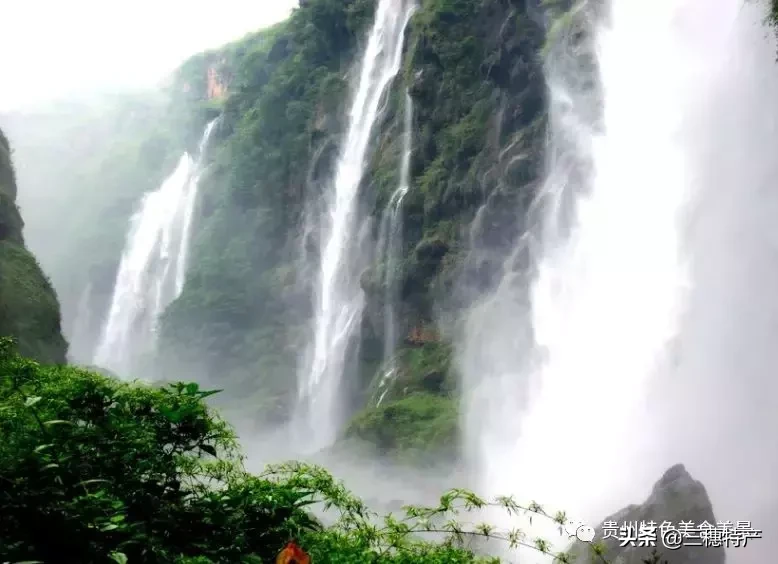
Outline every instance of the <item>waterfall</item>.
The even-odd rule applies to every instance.
[[[396,365],[394,357],[397,341],[396,309],[399,297],[398,293],[399,271],[400,267],[399,262],[402,256],[403,232],[402,202],[410,187],[410,163],[412,148],[412,132],[413,110],[412,100],[406,90],[404,105],[405,103],[400,172],[400,177],[397,189],[392,194],[382,215],[378,251],[383,263],[383,280],[384,294],[383,313],[384,329],[383,352],[383,375],[379,384],[377,406],[382,402],[396,373]]]
[[[191,225],[206,145],[216,123],[214,119],[206,127],[201,139],[196,163],[187,152],[182,155],[174,171],[157,190],[144,195],[139,208],[130,221],[130,227],[116,279],[111,303],[93,363],[124,376],[129,374],[139,357],[152,351],[155,342],[156,324],[161,313],[182,292],[186,268]]]
[[[346,137],[338,159],[332,189],[325,214],[319,257],[318,285],[316,289],[312,347],[301,373],[299,387],[298,421],[304,429],[303,433],[312,449],[324,447],[333,442],[343,417],[342,393],[341,384],[348,365],[349,351],[360,324],[364,298],[358,279],[365,264],[365,249],[359,245],[364,224],[359,216],[359,188],[364,174],[373,127],[382,112],[381,103],[401,65],[405,30],[414,8],[412,0],[379,0],[375,18],[359,71],[357,87],[350,111]]]
[[[581,91],[584,76],[595,72],[565,49],[551,54],[546,74],[550,92],[550,161],[541,200],[547,203],[526,303],[509,257],[503,283],[468,316],[460,361],[466,388],[464,427],[468,452],[479,490],[491,495],[514,494],[525,503],[532,499],[594,524],[608,513],[645,498],[652,482],[675,460],[668,454],[673,432],[657,437],[661,401],[668,403],[675,386],[655,390],[667,365],[668,347],[682,331],[684,308],[694,288],[683,225],[693,202],[710,188],[700,176],[708,164],[696,161],[702,123],[719,123],[726,111],[714,110],[705,102],[719,86],[716,78],[728,72],[726,58],[730,29],[738,12],[739,0],[657,0],[650,2],[612,0],[603,18],[590,23],[600,92]],[[568,223],[556,204],[572,193],[573,217]],[[529,316],[530,335],[524,340],[517,314]],[[601,117],[592,119],[592,96],[602,101]],[[514,253],[522,252],[532,237],[522,237]],[[707,139],[721,137],[715,126],[706,129]],[[715,419],[698,422],[698,430]],[[733,515],[718,515],[722,519],[741,519]],[[685,400],[694,402],[691,390]]]
[[[778,275],[776,224],[778,213],[778,161],[773,150],[778,144],[778,70],[774,30],[764,28],[764,2],[708,1],[707,13],[700,12],[698,23],[701,32],[707,29],[717,37],[710,40],[710,57],[718,57],[718,71],[697,103],[699,115],[693,159],[697,184],[701,185],[684,238],[689,253],[692,284],[670,367],[656,384],[650,402],[659,407],[658,430],[664,440],[653,450],[674,461],[683,460],[692,474],[704,483],[712,499],[718,520],[752,520],[753,526],[765,531],[764,538],[727,552],[727,562],[735,564],[765,562],[773,559],[778,541],[766,531],[778,529],[778,492],[774,484],[778,468],[778,454],[773,431],[778,424],[774,398],[778,397],[776,330],[778,326],[778,300],[774,299]]]

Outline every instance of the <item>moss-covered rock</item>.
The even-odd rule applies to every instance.
[[[439,336],[426,327],[413,327],[405,337],[405,343],[387,363],[378,367],[370,386],[368,405],[374,407],[420,392],[448,397],[455,393],[457,386],[452,364],[452,348],[450,344],[439,340]]]
[[[345,434],[346,439],[359,439],[374,445],[380,454],[405,462],[414,463],[436,460],[448,456],[455,456],[458,434],[458,421],[457,402],[452,398],[426,393],[418,392],[396,400],[383,403],[377,407],[368,408],[357,414],[350,423]]]
[[[56,295],[49,281],[42,271],[35,258],[24,246],[22,231],[23,222],[15,202],[17,189],[9,142],[0,130],[0,336],[9,336],[17,338],[20,353],[44,362],[61,363],[65,361],[67,344],[60,331],[60,310]]]
[[[392,377],[386,377],[387,366],[366,355],[362,372],[374,371],[363,379],[371,386],[366,400],[373,404],[382,393],[386,399],[417,391],[447,395],[456,387],[446,359],[439,369],[430,369],[427,361],[448,348],[445,335],[438,335],[435,326],[439,318],[466,306],[469,284],[475,284],[479,293],[494,283],[503,253],[524,229],[523,212],[534,197],[543,166],[546,94],[542,70],[542,51],[545,40],[545,11],[554,17],[570,4],[536,7],[508,0],[425,0],[411,20],[402,83],[396,86],[379,133],[366,187],[379,214],[397,183],[403,97],[396,94],[406,87],[413,102],[413,150],[411,162],[411,188],[404,202],[403,255],[400,272],[390,273],[399,282],[400,298],[396,313],[401,339]],[[367,297],[365,337],[380,342],[383,334],[384,266],[380,258],[363,276],[362,285]],[[473,244],[496,250],[494,257],[470,272],[465,260]],[[422,347],[414,336],[434,334]]]

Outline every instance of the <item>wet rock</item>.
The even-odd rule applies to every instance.
[[[692,546],[703,544],[700,540],[690,537],[678,548],[670,549],[663,545],[659,526],[666,521],[679,530],[681,522],[692,522],[692,531],[704,521],[714,526],[717,522],[710,499],[703,484],[692,477],[681,463],[668,469],[654,486],[648,499],[641,504],[628,506],[608,517],[596,528],[595,541],[599,541],[606,547],[605,558],[610,564],[642,564],[650,559],[653,549],[660,554],[660,563],[677,564],[725,564],[725,551],[724,547]],[[639,542],[631,540],[635,537],[618,530],[622,525],[636,522],[638,526],[652,522],[657,525],[655,546],[638,546]],[[587,556],[580,556],[575,562],[586,563],[599,561]],[[583,546],[578,541],[573,551],[580,555],[584,554]],[[669,538],[667,544],[673,544]]]

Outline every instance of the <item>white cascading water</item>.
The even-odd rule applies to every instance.
[[[778,395],[776,331],[778,327],[778,299],[774,298],[778,280],[776,221],[778,214],[778,161],[774,156],[778,140],[778,70],[775,31],[764,26],[766,1],[709,0],[696,11],[700,33],[717,34],[710,39],[710,57],[718,59],[718,70],[705,95],[698,100],[693,160],[697,185],[701,186],[684,238],[689,253],[692,287],[681,324],[673,365],[662,376],[650,401],[662,411],[656,416],[660,438],[656,450],[671,461],[683,461],[693,476],[704,483],[712,499],[717,520],[752,521],[753,526],[764,531],[763,539],[749,541],[748,547],[728,549],[728,564],[754,564],[774,560],[778,539],[772,532],[778,530],[778,449],[774,433],[778,423],[775,399]]]
[[[314,319],[314,332],[312,349],[300,378],[297,423],[302,425],[306,445],[313,450],[329,446],[334,440],[344,415],[341,403],[341,382],[346,369],[349,347],[361,321],[364,297],[359,282],[365,253],[359,247],[359,234],[363,227],[359,212],[359,189],[364,174],[373,128],[382,111],[381,103],[401,66],[405,30],[415,6],[412,0],[380,0],[376,9],[375,19],[359,71],[359,81],[349,115],[348,129],[338,160],[322,237]]]
[[[396,311],[398,301],[399,263],[403,250],[403,224],[402,203],[410,187],[410,165],[412,146],[413,101],[406,91],[405,102],[402,152],[398,187],[392,194],[381,219],[378,252],[383,261],[384,269],[384,302],[383,306],[384,336],[383,344],[384,374],[379,384],[377,404],[379,406],[389,389],[396,372],[396,365],[393,357],[397,344],[397,334]]]
[[[678,337],[692,282],[685,249],[683,221],[692,201],[707,189],[697,170],[706,163],[696,161],[702,123],[722,117],[702,110],[726,67],[727,39],[741,3],[737,0],[656,0],[649,2],[612,0],[604,20],[595,25],[595,47],[602,99],[602,119],[598,125],[576,120],[577,93],[565,89],[581,81],[555,72],[592,72],[549,64],[548,80],[552,101],[550,109],[552,145],[555,138],[578,139],[570,146],[592,162],[568,234],[559,235],[557,209],[549,209],[528,301],[534,344],[519,350],[510,348],[511,311],[517,311],[516,286],[505,282],[469,318],[461,361],[468,392],[463,425],[479,489],[489,495],[514,494],[524,503],[532,499],[595,524],[607,514],[646,497],[652,483],[674,462],[688,462],[677,449],[675,460],[667,447],[674,439],[656,435],[657,404],[646,405],[660,374],[670,341]],[[543,191],[553,194],[582,190],[570,182],[565,158],[552,162]],[[722,515],[720,519],[748,519],[734,515]],[[708,126],[708,137],[717,136]]]
[[[206,127],[200,142],[198,159],[195,163],[188,153],[183,154],[175,170],[156,191],[145,194],[139,209],[132,218],[125,247],[119,268],[109,311],[103,327],[101,339],[94,356],[94,364],[111,370],[122,376],[130,375],[135,360],[152,350],[158,318],[164,310],[182,291],[185,277],[192,219],[205,149],[216,122],[212,120]]]

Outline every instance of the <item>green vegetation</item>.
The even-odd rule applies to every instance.
[[[293,12],[288,20],[218,50],[196,56],[182,67],[175,84],[189,84],[192,97],[202,97],[208,68],[216,68],[229,86],[223,105],[223,121],[211,155],[213,166],[201,185],[202,205],[187,283],[182,296],[168,309],[162,323],[160,374],[199,376],[225,389],[220,405],[256,419],[280,422],[287,418],[311,310],[308,265],[317,258],[311,253],[301,261],[301,250],[311,247],[301,236],[306,216],[329,179],[348,101],[348,77],[374,8],[374,0],[311,0]],[[516,208],[539,171],[545,89],[538,54],[544,42],[543,29],[525,14],[524,4],[505,0],[427,0],[421,3],[408,29],[404,70],[392,86],[386,113],[377,127],[377,142],[365,181],[366,202],[377,220],[397,180],[405,89],[409,90],[414,106],[412,189],[406,199],[402,270],[396,273],[401,290],[401,370],[385,406],[415,391],[440,397],[429,406],[448,406],[454,389],[448,361],[422,358],[443,342],[422,347],[407,340],[408,333],[434,326],[433,304],[449,293],[461,267],[464,229],[486,197],[499,187],[506,192],[498,212]],[[354,390],[354,409],[370,408],[380,379],[382,325],[379,314],[364,319],[361,344],[360,389]],[[378,264],[362,277],[368,300],[367,311],[380,312],[383,296],[379,275],[384,265]]]
[[[420,392],[366,410],[356,415],[350,424],[345,434],[346,438],[358,438],[375,446],[379,452],[400,461],[414,464],[438,461],[443,457],[455,459],[458,442],[458,414],[456,400]]]
[[[182,150],[192,148],[209,118],[223,114],[208,154],[210,168],[201,180],[199,208],[186,287],[161,320],[159,359],[149,359],[149,378],[194,378],[226,390],[212,399],[230,414],[262,424],[287,420],[311,313],[311,266],[318,258],[303,229],[331,175],[349,99],[349,78],[376,6],[374,0],[308,0],[285,21],[223,47],[192,57],[174,74],[161,95],[145,94],[113,100],[96,110],[64,107],[47,116],[20,116],[15,136],[25,141],[25,194],[53,194],[46,206],[29,205],[31,245],[54,282],[70,320],[88,282],[92,284],[92,334],[95,338],[112,290],[129,220],[142,193],[155,188],[172,170]],[[398,371],[380,407],[444,423],[452,420],[456,394],[447,337],[413,337],[435,328],[436,306],[454,310],[464,301],[453,290],[463,268],[468,227],[477,209],[489,200],[483,221],[508,242],[519,228],[514,214],[532,194],[541,165],[545,96],[540,53],[545,41],[543,26],[516,0],[423,0],[407,30],[403,69],[391,89],[385,114],[376,127],[376,143],[365,179],[365,204],[377,222],[397,181],[406,90],[411,96],[414,110],[411,190],[404,203],[404,247],[395,278],[400,289]],[[379,260],[363,277],[368,313],[363,320],[357,383],[348,405],[361,421],[380,421],[386,412],[373,412],[382,375],[382,265]],[[435,440],[448,441],[448,430],[419,439],[433,449]],[[214,80],[226,89],[225,96],[209,97]],[[35,166],[36,162],[61,163],[49,171]],[[419,393],[425,409],[407,397]]]
[[[210,168],[202,180],[187,283],[182,295],[167,311],[161,323],[160,358],[149,360],[150,377],[168,378],[171,374],[210,382],[226,391],[213,400],[260,423],[287,419],[311,312],[310,267],[317,259],[303,228],[330,178],[349,100],[349,78],[376,6],[374,0],[308,0],[285,21],[223,47],[191,57],[172,77],[161,95],[143,94],[110,100],[98,108],[60,107],[45,115],[16,116],[13,135],[25,144],[21,165],[31,245],[56,286],[68,319],[73,319],[83,289],[91,283],[92,334],[95,338],[112,290],[129,220],[142,193],[155,188],[172,170],[183,149],[192,150],[208,119],[223,113],[209,152]],[[539,54],[545,40],[544,31],[521,2],[510,0],[423,0],[406,33],[404,67],[391,89],[386,112],[376,127],[376,143],[365,179],[365,204],[377,221],[397,180],[406,89],[414,103],[412,186],[404,204],[404,253],[396,273],[402,301],[399,313],[401,371],[385,401],[386,405],[416,391],[451,399],[454,379],[447,361],[432,369],[423,357],[433,350],[407,337],[435,325],[434,304],[460,305],[452,290],[462,268],[467,227],[477,208],[490,198],[497,203],[483,217],[509,240],[516,220],[509,212],[530,196],[539,168],[545,91]],[[359,385],[349,403],[355,412],[369,408],[382,373],[381,277],[363,277],[368,302],[360,346]],[[226,92],[211,98],[214,81]],[[33,196],[46,199],[46,206],[35,205]],[[376,263],[372,273],[378,275],[384,266]],[[45,170],[37,162],[56,163]],[[438,338],[431,346],[449,346]]]
[[[192,250],[192,265],[183,294],[167,311],[162,326],[163,373],[208,374],[227,389],[223,400],[229,409],[272,420],[284,419],[293,387],[309,309],[306,289],[300,284],[298,230],[304,210],[307,182],[309,170],[315,169],[315,156],[340,127],[335,112],[340,110],[346,83],[343,76],[372,13],[373,1],[316,0],[296,10],[288,20],[205,57],[225,62],[232,69],[220,137],[213,149],[213,168],[201,186],[202,214]]]
[[[375,0],[308,0],[285,21],[226,46],[191,58],[174,74],[161,97],[146,95],[119,100],[96,116],[73,109],[48,152],[28,153],[25,169],[36,194],[55,182],[50,176],[34,175],[32,160],[65,162],[57,173],[56,210],[75,200],[83,203],[57,222],[57,238],[48,229],[34,246],[62,296],[64,309],[72,313],[87,282],[92,283],[96,330],[111,292],[129,219],[142,193],[157,187],[185,148],[192,148],[208,119],[223,112],[209,152],[210,169],[202,179],[190,268],[183,294],[166,312],[161,322],[160,357],[149,361],[149,377],[199,379],[226,390],[213,401],[260,424],[287,420],[311,313],[310,267],[317,259],[303,228],[331,174],[349,98],[349,77],[375,8]],[[467,302],[453,291],[464,267],[466,239],[473,237],[508,245],[521,227],[515,216],[532,196],[542,165],[545,96],[541,52],[547,37],[538,17],[517,0],[423,0],[407,31],[403,69],[392,86],[385,114],[376,127],[376,140],[363,192],[376,224],[397,181],[405,90],[411,95],[414,110],[411,190],[404,203],[404,247],[395,278],[400,289],[398,371],[380,407],[442,422],[451,421],[456,386],[446,337],[415,338],[434,327],[439,305],[448,314]],[[382,272],[380,259],[362,278],[367,300],[360,347],[359,385],[349,403],[361,421],[380,421],[386,412],[373,412],[382,375]],[[484,233],[468,233],[473,214],[482,205]],[[214,80],[226,89],[226,96],[208,97]],[[555,1],[543,7],[555,15],[570,2]],[[441,431],[421,440],[429,445],[450,436]],[[35,225],[55,225],[52,217],[33,217]],[[424,410],[407,397],[418,392],[425,401]],[[479,284],[489,285],[488,268],[478,272]],[[54,159],[52,151],[69,150],[67,159]]]
[[[22,233],[23,222],[16,205],[17,189],[9,142],[0,130],[0,335],[13,335],[18,338],[20,349],[24,354],[48,362],[65,362],[67,345],[60,331],[60,311],[56,296],[48,280],[40,268],[34,256],[25,249]]]
[[[26,355],[49,362],[64,362],[67,345],[60,331],[60,318],[59,305],[52,287],[33,256],[23,246],[7,241],[0,241],[0,335],[18,335],[20,350]]]
[[[202,402],[215,392],[202,390],[195,384],[176,383],[162,388],[120,381],[78,368],[45,366],[17,355],[10,339],[0,339],[0,501],[0,556],[4,561],[105,563],[255,563],[271,561],[290,539],[305,549],[315,564],[340,563],[454,564],[480,561],[467,546],[471,537],[491,537],[549,552],[549,542],[514,531],[502,532],[483,524],[469,529],[455,521],[457,513],[496,505],[515,513],[525,511],[564,524],[564,513],[548,518],[537,504],[524,509],[508,498],[490,504],[467,491],[455,490],[442,495],[438,508],[405,507],[405,515],[379,518],[321,468],[292,463],[270,468],[259,477],[245,472],[232,430]],[[335,523],[325,526],[310,511],[330,507]],[[435,544],[423,535],[434,531],[445,536]],[[570,557],[560,554],[557,561],[568,562]]]

